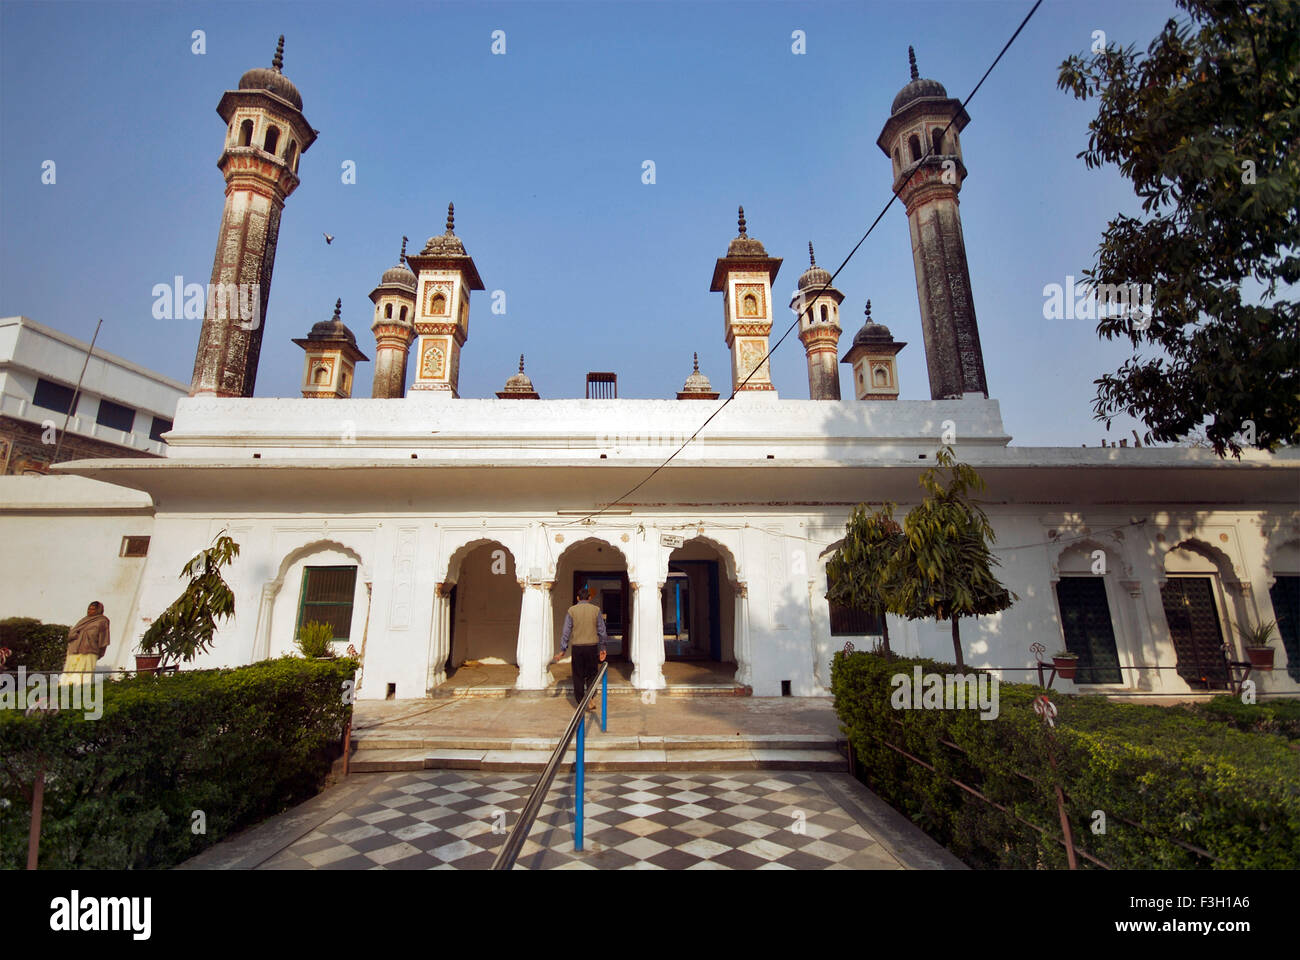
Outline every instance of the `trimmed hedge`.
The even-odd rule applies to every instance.
[[[1276,733],[1290,740],[1300,739],[1300,700],[1274,700],[1245,705],[1237,698],[1229,696],[1218,696],[1206,703],[1194,705],[1189,709],[1210,719],[1226,723],[1239,730]]]
[[[342,694],[357,665],[355,660],[315,661],[286,657],[236,669],[181,672],[159,677],[147,675],[104,683],[103,717],[88,721],[81,710],[27,718],[21,710],[0,710],[0,869],[24,867],[30,818],[30,790],[39,756],[48,758],[39,865],[46,869],[149,869],[175,866],[236,830],[270,816],[318,792],[340,750],[341,734],[353,710]],[[193,833],[193,813],[202,810],[206,819],[206,833]]]
[[[867,652],[838,653],[831,668],[836,711],[856,756],[859,776],[870,788],[970,865],[979,868],[1066,868],[1067,862],[1053,786],[1062,786],[1076,847],[1113,868],[1163,869],[1210,868],[1296,868],[1300,863],[1300,753],[1282,737],[1266,733],[1247,733],[1182,710],[1111,702],[1101,697],[1049,694],[1059,713],[1051,733],[1032,708],[1040,687],[1001,682],[999,717],[980,721],[978,710],[896,710],[890,705],[891,677],[920,665],[924,673],[955,674],[955,665],[920,659],[891,659]],[[1095,810],[1105,812],[1105,834],[1091,832]],[[934,773],[887,746],[886,742],[936,767]],[[950,781],[978,790],[1006,810],[999,810]],[[1080,868],[1097,866],[1080,855]],[[1211,856],[1197,855],[1186,847],[1198,847]],[[1048,758],[1054,745],[1056,772]]]
[[[70,627],[66,625],[45,624],[35,618],[25,617],[12,617],[0,620],[0,647],[8,647],[12,652],[3,669],[13,671],[20,665],[26,667],[28,671],[61,671],[65,662]]]

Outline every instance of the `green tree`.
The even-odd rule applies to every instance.
[[[863,504],[855,507],[846,528],[846,537],[826,565],[829,587],[826,597],[830,602],[870,613],[879,617],[882,625],[882,650],[888,656],[891,652],[886,612],[892,599],[893,584],[889,581],[890,562],[903,541],[902,529],[893,518],[895,504],[887,503],[870,512]]]
[[[231,563],[239,552],[239,545],[223,531],[215,539],[213,546],[201,551],[186,564],[180,575],[191,580],[183,592],[149,627],[140,643],[141,652],[148,654],[160,653],[167,660],[192,661],[196,656],[209,650],[219,620],[234,616],[235,600],[233,592],[221,577],[220,568]]]
[[[1102,237],[1095,266],[1084,274],[1095,285],[1150,284],[1151,316],[1099,315],[1098,332],[1105,339],[1129,338],[1134,353],[1117,372],[1098,379],[1094,415],[1108,425],[1122,411],[1148,426],[1147,441],[1178,441],[1205,423],[1205,434],[1219,456],[1240,455],[1242,442],[1268,449],[1300,441],[1300,315],[1286,288],[1300,278],[1300,1],[1177,0],[1189,19],[1169,20],[1144,54],[1111,46],[1091,56],[1072,55],[1061,64],[1057,86],[1081,101],[1098,100],[1098,114],[1090,123],[1088,149],[1079,154],[1089,168],[1115,163],[1141,199],[1144,218],[1116,215]],[[1247,303],[1241,286],[1251,280],[1259,292]]]
[[[893,556],[885,579],[892,584],[890,611],[909,619],[950,620],[957,668],[965,669],[958,622],[963,617],[993,614],[1009,607],[1016,599],[997,579],[991,569],[1000,563],[989,547],[996,537],[985,512],[969,496],[970,491],[985,489],[984,481],[972,467],[956,462],[951,446],[938,452],[938,465],[924,472],[919,481],[927,496],[908,512],[903,524],[903,537]],[[945,469],[950,473],[946,485],[939,473]]]

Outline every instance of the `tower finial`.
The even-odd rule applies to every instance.
[[[284,35],[279,35],[277,46],[272,65],[275,72],[282,72],[283,63]]]
[[[405,263],[406,259],[406,247],[409,239],[404,235],[402,238],[401,251],[399,255],[399,264]]]
[[[866,320],[869,324],[871,321],[871,302],[868,298],[865,308],[865,314]]]
[[[738,211],[738,220],[739,236],[747,236],[747,231],[746,220],[743,205],[740,205]]]
[[[521,353],[520,357],[519,366],[519,373],[524,373],[524,354]]]
[[[693,371],[696,375],[699,373],[698,364],[698,352],[693,352]]]
[[[454,203],[449,203],[446,227],[446,232],[450,234],[454,233]]]
[[[810,262],[810,266],[816,266],[813,244],[810,240],[808,246],[809,250]]]
[[[334,310],[333,318],[332,318],[335,323],[339,323],[341,320],[341,297],[336,302]]]
[[[920,79],[913,47],[909,45],[909,55],[910,79],[914,81]]]

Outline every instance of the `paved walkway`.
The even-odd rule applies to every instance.
[[[965,869],[962,864],[846,774],[793,771],[643,773],[600,773],[587,776],[585,850],[573,850],[573,781],[569,773],[558,776],[521,852],[515,869]],[[488,869],[534,784],[536,777],[454,770],[425,770],[406,773],[354,775],[300,806],[205,851],[179,869]]]

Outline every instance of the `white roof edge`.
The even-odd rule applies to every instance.
[[[93,350],[93,356],[110,362],[159,383],[188,396],[190,386],[97,347]],[[0,317],[0,326],[18,326],[27,328],[83,352],[89,350],[90,344],[50,327],[32,320],[23,315],[8,317]],[[21,363],[13,364],[30,370]]]

